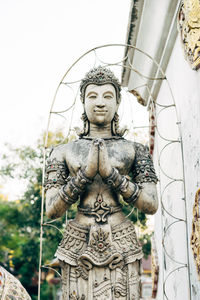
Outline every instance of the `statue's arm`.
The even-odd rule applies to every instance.
[[[114,168],[110,171],[110,175],[103,180],[115,190],[115,191],[120,193],[125,201],[130,204],[136,206],[140,210],[145,213],[149,214],[153,214],[157,211],[158,205],[156,186],[157,180],[151,157],[149,153],[148,148],[140,144],[135,143],[135,157],[132,168],[132,180],[126,176],[120,175],[118,171]]]
[[[129,181],[129,188],[124,198],[124,200],[131,203],[143,212],[149,214],[155,214],[158,208],[157,190],[156,188],[157,178],[150,153],[148,147],[141,145],[143,144],[135,143],[135,157],[132,168],[132,174],[133,182]],[[131,189],[132,191],[139,188],[138,192],[135,197],[131,195]]]
[[[67,184],[67,179],[69,175],[69,172],[63,156],[62,150],[60,147],[56,147],[51,153],[46,163],[45,178],[44,186],[46,194],[46,215],[50,218],[57,218],[64,214],[64,212],[68,209],[70,205],[65,201],[63,199],[60,194],[60,192],[61,188]]]
[[[78,200],[80,195],[85,192],[86,186],[92,183],[93,179],[97,172],[97,164],[98,150],[97,146],[93,143],[90,149],[88,157],[88,162],[86,168],[83,170],[79,169],[76,176],[69,176],[69,171],[66,163],[65,156],[66,154],[62,147],[55,148],[50,155],[49,159],[47,160],[45,180],[46,202],[46,213],[49,218],[57,218],[61,216],[74,203]]]

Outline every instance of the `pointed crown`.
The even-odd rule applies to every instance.
[[[80,86],[80,91],[81,101],[84,102],[85,91],[86,87],[90,84],[101,85],[108,84],[112,84],[115,88],[116,92],[117,102],[119,102],[121,97],[120,90],[121,92],[121,86],[119,81],[115,76],[113,72],[110,69],[100,66],[99,67],[91,69],[87,74],[86,72],[85,78],[82,79]]]

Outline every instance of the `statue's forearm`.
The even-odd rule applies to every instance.
[[[155,214],[158,208],[158,202],[157,195],[156,184],[152,182],[142,183],[142,188],[140,193],[136,201],[135,200],[134,206],[138,208],[141,211],[147,214]]]
[[[156,213],[158,206],[156,184],[152,182],[143,183],[139,186],[135,183],[129,181],[127,188],[125,192],[121,192],[122,195],[124,200],[129,203],[134,205],[136,207],[141,211],[147,214],[152,214]]]
[[[154,182],[146,182],[139,185],[136,183],[130,181],[127,176],[120,175],[118,171],[114,168],[113,168],[111,173],[109,177],[104,180],[106,184],[111,185],[109,186],[117,192],[118,192],[122,195],[124,200],[128,203],[134,205],[143,212],[149,214],[153,214],[157,211],[158,205],[157,197],[156,186]]]
[[[61,216],[67,211],[70,206],[71,205],[67,205],[67,203],[63,201],[62,197],[61,199],[59,192],[59,189],[57,188],[52,187],[51,189],[47,190],[46,195],[46,215],[50,218],[52,219],[57,218]]]
[[[84,173],[80,170],[79,170],[76,177],[70,177],[70,175],[67,179],[67,184],[63,185],[59,188],[52,187],[51,189],[47,190],[46,195],[46,208],[47,216],[51,218],[56,218],[61,216],[72,204],[76,202],[81,194],[85,191],[86,185],[92,183],[92,180],[86,177]]]

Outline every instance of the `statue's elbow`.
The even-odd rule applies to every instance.
[[[54,211],[50,208],[46,208],[46,216],[50,219],[55,219],[56,217],[56,215]]]
[[[153,205],[152,205],[150,210],[149,213],[151,215],[153,215],[157,212],[158,208],[158,204],[157,203]]]
[[[156,196],[155,197],[154,196],[152,200],[154,201],[151,201],[151,205],[149,206],[149,210],[148,214],[153,215],[157,212],[158,208],[158,200]]]
[[[48,206],[47,204],[46,209],[46,216],[50,219],[56,219],[60,217],[60,213],[56,208],[54,205]]]

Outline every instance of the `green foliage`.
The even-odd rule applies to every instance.
[[[1,230],[0,241],[0,260],[2,265],[10,272],[20,279],[21,282],[29,293],[32,299],[37,299],[37,288],[39,257],[41,205],[42,183],[43,138],[38,141],[38,145],[35,149],[30,147],[14,148],[8,145],[8,151],[9,155],[4,155],[4,164],[0,171],[1,176],[5,178],[13,178],[27,180],[27,188],[20,200],[14,201],[7,201],[0,194],[0,226]],[[43,259],[42,264],[47,264],[52,261],[58,244],[62,237],[61,233],[53,227],[44,226],[43,243]],[[52,286],[48,284],[45,280],[41,286],[41,299],[52,299]],[[49,140],[52,145],[58,144],[63,138],[62,133],[53,134],[49,132]],[[62,229],[65,222],[65,215],[53,224]],[[73,206],[68,213],[70,218],[74,217],[76,212]],[[48,220],[44,217],[44,222]],[[49,272],[44,269],[44,272]]]
[[[151,253],[151,238],[152,234],[143,234],[140,239],[140,243],[141,243],[145,259],[146,257],[146,260]]]

